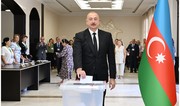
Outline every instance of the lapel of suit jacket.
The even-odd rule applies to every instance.
[[[85,32],[86,39],[88,44],[90,47],[90,48],[95,55],[96,55],[96,52],[93,44],[91,35],[88,29],[86,29]]]

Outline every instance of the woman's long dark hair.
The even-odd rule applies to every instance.
[[[10,40],[9,37],[6,37],[3,39],[2,46],[6,46],[6,42],[8,42]]]

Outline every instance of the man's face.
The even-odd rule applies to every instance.
[[[59,42],[60,42],[60,38],[57,38],[56,41]]]
[[[132,44],[135,44],[136,42],[134,38],[132,41]]]
[[[41,42],[44,42],[45,38],[43,37],[41,37]]]
[[[88,14],[86,20],[86,25],[91,29],[97,29],[100,23],[99,17],[97,13],[93,12],[92,12]]]

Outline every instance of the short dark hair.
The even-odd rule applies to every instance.
[[[2,46],[6,46],[6,42],[8,42],[10,40],[9,37],[6,37],[3,39]]]
[[[54,39],[50,38],[49,41],[49,42]]]
[[[70,44],[68,43],[70,42],[66,39],[62,39],[62,43]]]

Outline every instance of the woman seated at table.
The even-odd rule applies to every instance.
[[[6,65],[15,63],[16,65],[17,63],[15,60],[14,53],[10,47],[11,43],[10,39],[7,37],[3,39],[1,51],[1,62],[2,64],[0,65]]]

